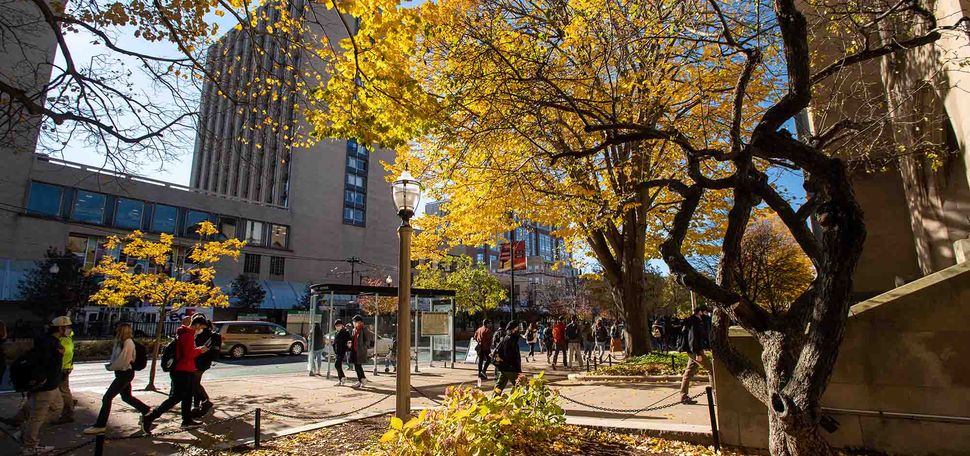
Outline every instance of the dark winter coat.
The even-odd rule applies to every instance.
[[[36,391],[50,391],[58,388],[62,380],[63,371],[62,368],[62,355],[60,342],[57,338],[51,335],[44,335],[35,339],[36,355],[39,357],[38,368],[44,375],[46,382]]]
[[[599,325],[594,327],[594,338],[597,343],[608,343],[610,339],[608,331],[604,325]]]
[[[502,361],[494,360],[494,362],[500,371],[507,372],[522,373],[521,362],[521,354],[519,348],[520,335],[516,333],[513,333],[503,338],[496,347],[496,354]]]
[[[338,357],[342,357],[350,350],[348,345],[351,341],[351,333],[345,327],[338,331],[337,331],[334,337],[334,352]]]
[[[708,332],[707,327],[702,318],[695,314],[684,320],[684,324],[685,340],[682,349],[688,353],[694,355],[703,353],[703,351],[710,348]]]
[[[580,328],[578,323],[574,321],[566,325],[565,331],[565,335],[567,342],[573,343],[574,342],[581,342],[581,337]]]
[[[201,371],[205,371],[211,368],[213,362],[217,360],[221,352],[222,339],[220,334],[212,332],[210,329],[206,328],[195,337],[195,346],[208,346],[210,350],[205,353],[197,356],[195,360],[197,370]]]
[[[375,340],[372,334],[365,326],[358,330],[355,328],[351,336],[352,347],[351,352],[351,361],[356,364],[366,364],[368,357],[368,349]]]

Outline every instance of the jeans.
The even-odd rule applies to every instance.
[[[192,422],[191,409],[195,377],[194,372],[178,371],[170,371],[171,383],[171,389],[169,397],[147,415],[145,419],[148,421],[153,421],[172,408],[177,404],[181,403],[181,415],[183,423]]]
[[[557,359],[560,353],[562,353],[562,360],[564,368],[568,368],[568,359],[567,352],[565,344],[555,344],[553,353],[552,358],[552,364],[554,368],[556,365]]]
[[[531,356],[534,357],[537,343],[533,342],[528,344],[529,346],[529,351],[527,355],[527,357]]]
[[[486,376],[488,368],[491,362],[491,359],[488,353],[483,353],[479,355],[477,364],[478,366],[478,376],[481,377]]]
[[[195,408],[199,408],[203,402],[209,402],[209,397],[201,381],[202,376],[205,371],[201,370],[197,370],[194,375],[193,396],[193,403]]]
[[[575,367],[577,362],[581,367],[583,362],[581,351],[581,343],[577,341],[572,341],[568,343],[569,358],[573,361]]]
[[[27,418],[23,425],[22,434],[22,442],[24,448],[33,448],[37,446],[39,442],[38,435],[41,427],[48,422],[48,417],[61,417],[63,402],[59,388],[47,391],[40,391],[28,394]]]
[[[509,383],[515,384],[517,377],[518,379],[519,374],[518,372],[500,371],[497,379],[494,391],[496,394],[500,394]]]
[[[598,356],[601,363],[602,362],[608,347],[607,346],[608,342],[602,341],[604,342],[600,342],[598,341],[596,342],[595,343],[595,351],[598,352]]]
[[[705,355],[702,353],[698,355],[688,354],[689,360],[684,372],[681,385],[681,393],[682,397],[687,397],[689,393],[689,384],[691,379],[697,372],[700,366],[704,366],[709,372],[712,372],[711,364]],[[699,363],[695,358],[696,356],[700,356],[701,359]]]
[[[343,380],[346,376],[343,370],[343,365],[345,357],[345,353],[337,353],[334,363],[337,372],[337,376],[338,380]]]
[[[314,350],[309,353],[309,373],[312,375],[318,375],[322,371],[321,367],[324,363],[325,355],[323,348],[319,350]]]
[[[150,407],[132,395],[131,384],[135,374],[134,370],[126,370],[124,371],[114,371],[115,377],[102,398],[102,405],[94,427],[106,427],[108,419],[114,398],[120,394],[123,401],[131,406],[144,415],[149,412]]]

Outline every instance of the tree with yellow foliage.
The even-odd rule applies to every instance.
[[[112,307],[120,307],[135,301],[157,306],[159,310],[148,390],[153,390],[158,355],[165,318],[170,309],[177,309],[184,306],[207,307],[224,307],[229,305],[229,298],[213,281],[215,277],[215,264],[225,258],[237,259],[245,242],[237,239],[229,239],[222,241],[206,241],[219,232],[211,222],[205,221],[200,223],[196,231],[200,238],[187,252],[183,258],[178,258],[173,248],[173,235],[162,233],[157,241],[148,240],[141,231],[135,231],[123,237],[109,236],[104,247],[108,249],[121,248],[122,258],[147,261],[150,267],[139,270],[125,262],[108,255],[89,273],[103,276],[100,290],[89,297],[91,303]]]
[[[362,20],[357,35],[340,43],[347,53],[331,62],[334,76],[319,92],[329,105],[308,117],[318,136],[353,137],[364,143],[399,147],[394,172],[406,167],[420,176],[433,195],[449,198],[446,215],[424,221],[425,248],[439,248],[443,243],[486,244],[518,224],[508,213],[559,228],[559,235],[585,242],[596,257],[626,318],[633,353],[646,352],[647,310],[641,305],[643,261],[657,250],[677,280],[715,305],[711,346],[717,359],[765,406],[769,416],[769,448],[776,455],[817,455],[834,453],[819,432],[821,397],[832,373],[846,324],[853,273],[866,233],[845,162],[830,148],[867,125],[848,118],[797,139],[783,127],[810,107],[818,90],[840,95],[835,76],[862,63],[871,65],[937,42],[946,33],[964,31],[967,18],[951,17],[939,23],[932,3],[918,0],[640,0],[634,1],[444,0],[406,9],[396,0],[347,0],[336,7]],[[737,291],[743,234],[757,207],[775,213],[815,268],[817,276],[781,313],[773,314]],[[768,179],[769,166],[799,171],[807,194],[805,201],[791,201]],[[754,336],[763,349],[760,359],[750,359],[733,348],[727,333],[732,321]],[[720,257],[716,278],[700,273],[687,258],[698,253]],[[832,40],[810,38],[810,30],[832,34]],[[814,232],[808,227],[809,216],[818,223]]]
[[[491,274],[484,265],[474,263],[471,257],[465,256],[447,256],[434,263],[426,263],[420,266],[418,273],[414,280],[414,287],[419,288],[451,290],[455,291],[454,302],[456,309],[473,313],[485,313],[497,308],[500,303],[507,298],[507,290],[495,276]]]
[[[735,279],[738,293],[777,316],[786,311],[791,302],[806,290],[814,278],[814,270],[811,260],[801,249],[794,238],[777,217],[752,221],[746,229],[741,241],[738,266]]]
[[[650,351],[648,321],[651,303],[643,299],[645,261],[658,257],[657,245],[662,241],[681,197],[668,189],[666,182],[686,175],[693,164],[682,158],[676,145],[684,138],[666,138],[671,130],[722,132],[733,111],[726,101],[740,63],[739,59],[711,59],[717,48],[702,41],[687,43],[676,37],[691,27],[698,10],[673,1],[534,3],[499,0],[428,2],[414,9],[402,9],[393,0],[349,3],[348,12],[362,18],[358,34],[342,43],[351,51],[332,63],[334,75],[320,93],[328,109],[308,117],[319,136],[353,137],[365,143],[399,147],[394,174],[407,166],[436,198],[449,200],[440,216],[425,216],[414,223],[423,230],[415,239],[415,255],[438,260],[450,245],[495,244],[497,236],[529,220],[556,227],[556,234],[573,246],[584,245],[601,265],[619,314],[626,320],[630,353],[637,355]],[[699,253],[709,253],[726,205],[723,195],[712,195],[701,204],[705,215],[692,223],[691,245]],[[770,77],[761,71],[752,83],[751,98],[765,100],[771,93]],[[707,147],[723,144],[727,136],[711,134]],[[717,166],[707,171],[726,174],[727,167]]]

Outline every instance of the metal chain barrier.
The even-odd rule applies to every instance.
[[[427,395],[415,386],[411,384],[411,389],[418,393],[421,396],[429,400],[435,404],[439,406],[443,406],[444,404],[438,400]]]
[[[336,414],[322,415],[296,415],[277,412],[265,409],[261,409],[262,414],[298,420],[318,421],[328,419],[345,416],[365,410],[375,406],[391,397],[391,394],[387,394],[377,400],[365,406],[358,409]]]
[[[683,404],[681,400],[662,405],[657,406],[657,404],[680,392],[676,392],[661,399],[660,400],[642,408],[634,409],[624,409],[605,407],[595,405],[582,402],[568,397],[560,393],[559,397],[571,403],[601,411],[616,413],[620,413],[637,414],[649,411],[657,411]],[[694,400],[706,394],[706,392],[702,392],[688,398]]]

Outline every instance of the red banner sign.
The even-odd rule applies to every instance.
[[[502,243],[500,247],[499,264],[497,270],[499,272],[509,272],[514,266],[514,270],[526,270],[526,260],[525,241],[515,241],[514,256],[514,261],[512,258],[512,252],[509,243]]]

